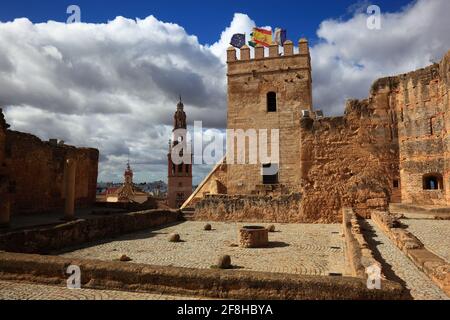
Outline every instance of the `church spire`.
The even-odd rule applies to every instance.
[[[125,172],[124,173],[124,179],[125,184],[132,184],[133,182],[133,172],[131,168],[129,160],[128,160]]]
[[[180,94],[179,99],[180,99],[177,105],[177,109],[174,115],[174,126],[173,130],[180,129],[187,129],[186,120],[186,115],[184,111],[184,105],[182,101],[181,95]]]

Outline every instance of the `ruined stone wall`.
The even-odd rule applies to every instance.
[[[435,64],[426,68],[398,76],[380,79],[372,86],[372,92],[384,92],[390,104],[395,111],[398,124],[400,155],[400,173],[402,202],[406,203],[427,204],[447,204],[450,200],[450,172],[448,167],[449,147],[448,129],[450,126],[448,114],[449,106],[449,69],[450,51],[440,64]],[[439,190],[424,190],[424,175],[432,175],[441,176],[443,184]]]
[[[6,137],[7,125],[1,108],[0,110],[0,170],[4,167],[6,167]]]
[[[42,141],[34,135],[13,131],[7,131],[7,144],[6,148],[10,161],[9,173],[12,191],[12,214],[44,212],[64,208],[63,184],[64,180],[64,163],[67,158],[76,159],[76,176],[75,197],[77,206],[85,206],[95,203],[99,153],[97,149],[83,148],[77,148],[65,145],[58,145]]]
[[[6,225],[9,223],[10,209],[10,204],[9,183],[9,179],[8,160],[6,156],[6,134],[8,126],[5,121],[4,116],[0,108],[0,226]]]
[[[441,63],[403,75],[379,79],[373,85],[368,99],[361,101],[349,101],[343,117],[316,119],[302,119],[300,164],[302,179],[302,211],[305,216],[324,221],[333,221],[340,208],[346,206],[353,207],[356,213],[362,216],[369,216],[371,208],[384,207],[390,202],[401,202],[423,204],[447,204],[450,196],[450,187],[448,163],[448,137],[447,128],[450,124],[447,115],[449,107],[449,52]],[[439,190],[424,190],[423,176],[435,173],[443,176],[443,187]]]
[[[382,93],[362,101],[352,100],[347,103],[345,116],[339,117],[317,119],[305,118],[301,119],[301,136],[299,140],[302,150],[299,166],[302,178],[302,211],[306,219],[319,222],[341,222],[341,208],[346,207],[354,208],[355,212],[361,216],[365,217],[369,216],[369,208],[385,208],[396,192],[392,181],[398,178],[398,151],[395,122],[391,118],[391,110],[385,101]]]
[[[313,220],[308,220],[302,214],[300,209],[302,198],[299,193],[295,193],[276,197],[268,196],[246,195],[205,195],[204,198],[196,203],[194,219],[198,220],[217,221],[233,221],[290,223],[317,222]]]
[[[264,47],[256,47],[255,52],[255,58],[250,58],[249,47],[240,48],[240,60],[236,60],[236,53],[234,48],[228,49],[228,129],[241,129],[245,131],[249,129],[268,129],[269,143],[270,146],[270,129],[279,129],[280,153],[279,182],[294,192],[299,189],[300,179],[297,168],[300,151],[298,140],[300,132],[300,120],[301,110],[311,110],[312,106],[311,81],[311,69],[308,45],[306,41],[300,42],[300,54],[293,54],[293,44],[289,41],[285,46],[285,52],[284,56],[279,56],[277,45],[269,47],[270,56],[264,57]],[[262,184],[261,163],[244,165],[234,164],[227,158],[229,165],[228,174],[228,194],[250,194],[254,192],[256,186]],[[267,95],[270,91],[276,93],[277,108],[276,112],[267,112]]]

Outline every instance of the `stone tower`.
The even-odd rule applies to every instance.
[[[300,52],[294,53],[293,41],[286,41],[283,46],[284,54],[279,53],[279,46],[275,44],[268,48],[269,55],[265,57],[265,48],[261,46],[255,47],[255,58],[250,58],[250,48],[244,45],[240,50],[240,60],[236,56],[236,51],[232,46],[227,50],[228,78],[228,110],[227,129],[241,129],[245,131],[249,129],[254,129],[258,132],[262,129],[267,129],[269,138],[271,129],[279,129],[279,153],[278,174],[269,178],[264,172],[264,167],[271,164],[261,163],[258,156],[258,164],[229,164],[227,176],[229,194],[248,194],[257,193],[261,190],[282,189],[288,191],[298,191],[300,183],[300,120],[302,116],[312,116],[312,85],[310,52],[307,40],[301,39],[298,44]]]
[[[172,150],[176,145],[186,139],[186,134],[182,134],[181,136],[174,137],[169,142],[168,165],[168,193],[167,198],[169,207],[174,208],[179,208],[192,193],[192,163],[185,163],[177,164],[172,161]],[[184,111],[184,106],[180,96],[180,100],[177,105],[177,109],[174,115],[173,132],[179,129],[186,130],[187,128],[186,115]]]

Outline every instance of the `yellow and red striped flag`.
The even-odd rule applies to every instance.
[[[273,31],[260,28],[253,28],[252,38],[252,42],[268,47],[272,44],[272,32]]]

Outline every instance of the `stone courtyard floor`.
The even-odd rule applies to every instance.
[[[211,222],[213,231],[204,231],[203,227],[207,222],[189,221],[157,229],[142,231],[103,241],[89,244],[85,247],[71,248],[58,254],[67,257],[97,259],[106,261],[117,260],[123,253],[134,259],[129,263],[141,263],[157,265],[210,269],[220,255],[227,254],[231,256],[233,265],[242,270],[313,275],[345,274],[344,241],[341,235],[342,229],[340,224],[275,224],[277,232],[269,234],[270,247],[261,249],[243,249],[232,245],[238,244],[238,230],[241,226],[254,224],[215,222]],[[370,220],[366,220],[364,228],[366,237],[376,259],[382,262],[383,271],[388,279],[399,282],[409,290],[412,298],[420,300],[449,300],[448,296],[426,275]],[[199,297],[187,297],[162,294],[87,289],[73,290],[62,287],[0,280],[0,299],[92,300],[163,300],[174,300],[199,299]],[[428,249],[433,251],[448,261],[450,254],[450,221],[403,219],[403,223],[408,225],[408,229],[422,241]],[[183,241],[179,243],[168,242],[169,233],[179,233]]]
[[[426,248],[442,258],[448,262],[450,262],[450,220],[443,220],[409,219],[402,219],[401,222],[408,226],[408,230],[412,233],[424,244]]]
[[[189,221],[156,230],[147,230],[92,244],[83,248],[61,254],[62,256],[109,261],[117,259],[124,253],[132,259],[131,263],[140,263],[156,265],[207,269],[214,265],[220,255],[227,254],[231,256],[232,264],[238,268],[244,270],[311,275],[345,274],[344,241],[341,235],[341,224],[275,224],[277,232],[269,233],[270,244],[268,248],[254,249],[247,249],[231,246],[238,243],[238,229],[247,224],[237,223],[211,222],[213,231],[204,231],[203,227],[207,222],[199,222]],[[167,240],[170,233],[179,233],[183,242],[178,243],[172,243]]]
[[[199,297],[186,297],[161,294],[129,292],[123,291],[104,290],[84,289],[79,289],[75,290],[64,287],[21,282],[6,281],[0,280],[0,300],[200,300]]]
[[[368,228],[371,228],[367,235],[369,238],[368,242],[373,252],[376,259],[382,263],[383,272],[388,279],[402,283],[409,290],[413,299],[420,300],[449,300],[449,298],[426,274],[419,270],[416,266],[376,225],[373,221],[367,219]]]

